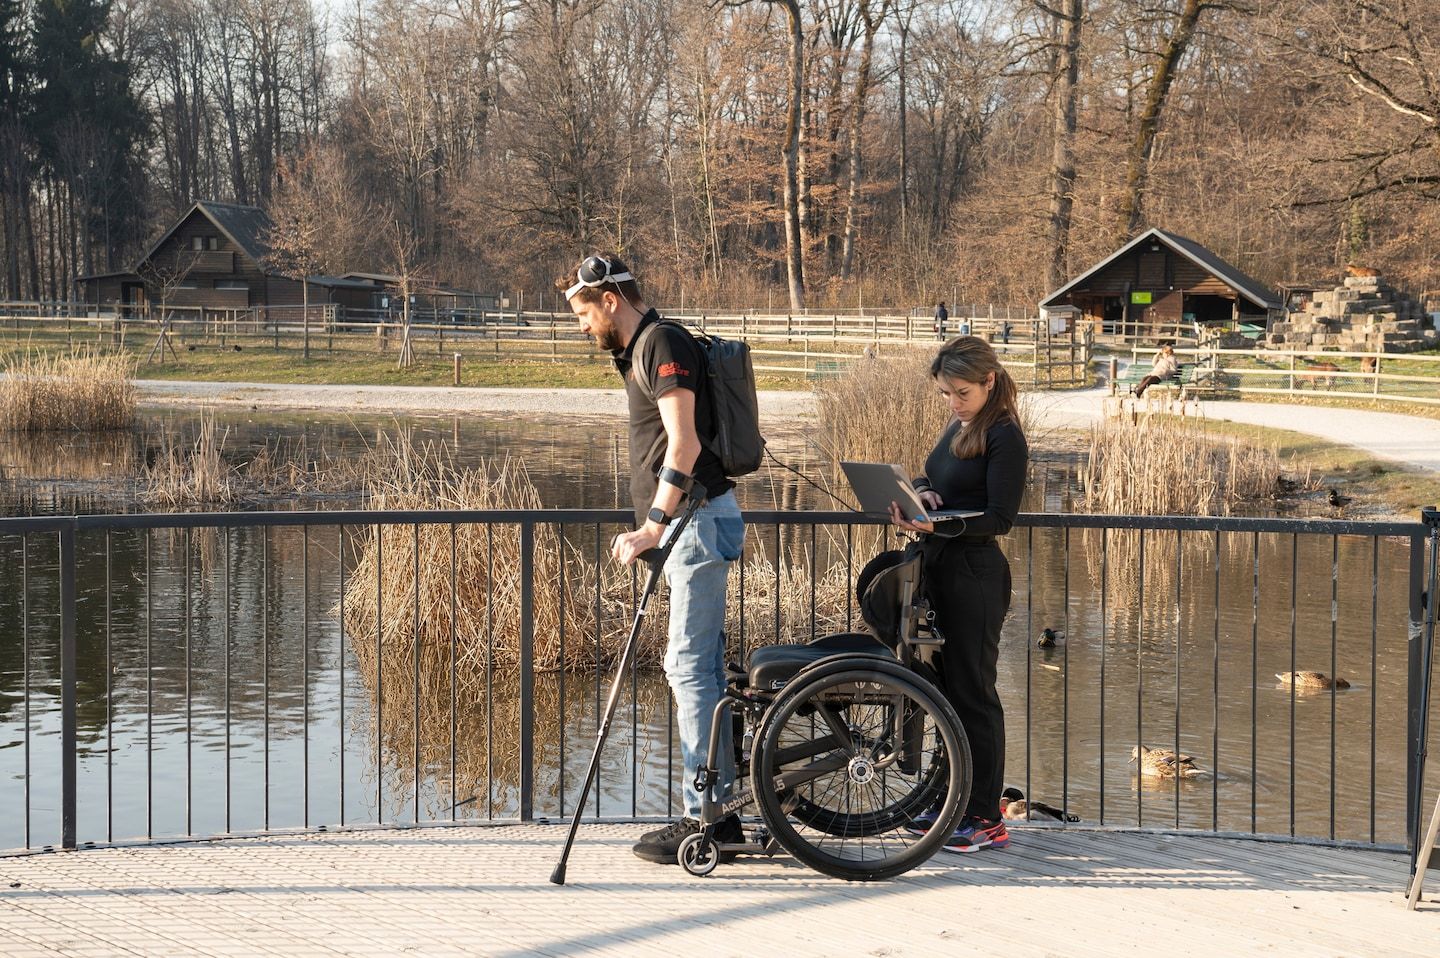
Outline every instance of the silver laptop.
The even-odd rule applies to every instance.
[[[896,464],[853,462],[842,461],[840,464],[861,505],[861,510],[867,514],[888,515],[891,502],[897,503],[903,516],[912,521],[934,521],[982,516],[984,512],[972,510],[931,510],[924,506],[904,468]]]

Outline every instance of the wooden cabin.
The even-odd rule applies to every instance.
[[[1163,339],[1194,335],[1198,328],[1210,326],[1266,325],[1271,316],[1283,313],[1282,301],[1274,291],[1250,277],[1193,240],[1153,227],[1041,300],[1040,308],[1052,313],[1069,309],[1077,323],[1090,323],[1093,333],[1143,339]]]
[[[272,222],[266,211],[256,207],[200,200],[156,241],[130,270],[78,277],[76,281],[77,299],[101,309],[114,308],[141,315],[163,300],[168,306],[224,312],[294,307],[297,317],[303,294],[301,281],[277,274],[267,263]],[[352,273],[341,276],[308,276],[310,306],[335,306],[351,310],[368,311],[380,308],[377,279],[399,280],[377,274]],[[494,298],[443,288],[445,303],[474,299],[487,300],[493,309]]]

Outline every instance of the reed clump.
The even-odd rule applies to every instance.
[[[1093,428],[1087,461],[1079,473],[1087,511],[1118,514],[1163,515],[1227,515],[1240,504],[1270,497],[1283,470],[1276,450],[1209,433],[1199,421],[1147,415],[1133,422],[1122,418],[1106,419]]]
[[[455,636],[457,692],[472,697],[490,674],[514,672],[521,665],[521,528],[506,524],[380,525],[354,534],[344,597],[344,625],[362,662],[373,661],[378,647],[384,659],[414,663],[417,645],[421,672],[449,671],[451,634]],[[532,608],[533,622],[532,665],[537,672],[586,671],[609,666],[618,658],[629,629],[644,570],[617,566],[603,553],[597,560],[591,542],[571,542],[552,524],[534,526]],[[473,468],[458,467],[446,447],[414,443],[405,431],[383,441],[370,458],[369,505],[375,509],[534,510],[542,508],[539,494],[520,463],[511,459],[483,462]],[[782,554],[778,576],[773,559],[756,550],[745,562],[743,582],[747,646],[774,641],[777,596],[780,610],[780,642],[809,640],[812,603],[818,630],[833,631],[844,627],[848,581],[843,564],[812,572],[807,559],[796,560]],[[652,599],[638,642],[637,666],[660,667],[666,642],[668,592],[662,587]],[[734,649],[739,643],[741,571],[737,562],[729,572],[727,629]]]
[[[454,525],[414,526],[388,525],[367,529],[355,542],[358,553],[347,576],[344,613],[346,627],[359,649],[367,644],[408,653],[420,642],[422,669],[447,667],[452,630],[459,648],[462,677],[471,683],[489,668],[511,670],[520,666],[522,545],[519,525]],[[372,509],[534,510],[542,508],[538,492],[518,460],[483,461],[475,468],[459,468],[447,448],[433,444],[417,445],[406,430],[383,439],[368,461],[367,491]],[[593,653],[583,638],[592,627],[597,566],[566,545],[554,525],[536,525],[533,558],[534,669],[541,671],[581,667]],[[617,582],[606,582],[600,589],[610,607],[620,592]],[[562,631],[570,639],[562,650],[559,638]]]
[[[1093,513],[1147,515],[1227,515],[1249,503],[1271,499],[1283,470],[1276,450],[1209,433],[1201,421],[1162,416],[1144,416],[1134,421],[1123,418],[1106,419],[1093,428],[1088,458],[1079,472],[1085,510]],[[1146,593],[1167,593],[1175,588],[1178,537],[1172,533],[1146,535],[1142,566],[1141,533],[1134,530],[1089,530],[1083,535],[1088,567],[1099,581],[1103,537],[1109,587],[1122,603],[1139,603],[1141,582]],[[1200,537],[1189,537],[1183,561],[1204,562],[1208,543]]]
[[[162,435],[161,447],[154,460],[144,468],[145,490],[142,497],[148,502],[171,507],[206,504],[221,504],[232,503],[240,498],[240,491],[235,478],[235,469],[224,459],[223,450],[228,430],[220,433],[213,412],[204,413],[193,438],[186,444],[167,434]]]
[[[0,380],[0,431],[18,432],[65,431],[82,432],[126,429],[134,422],[137,392],[131,380],[135,361],[126,355],[81,352],[69,355],[22,355],[6,360]]]

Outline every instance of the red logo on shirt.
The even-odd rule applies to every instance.
[[[658,377],[681,376],[683,377],[691,375],[689,371],[683,368],[676,362],[669,362],[661,365],[658,370]]]

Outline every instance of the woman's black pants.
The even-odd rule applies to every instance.
[[[925,547],[925,590],[935,613],[935,623],[946,641],[940,653],[940,673],[947,696],[961,720],[970,743],[973,761],[973,778],[967,813],[992,820],[999,818],[1005,759],[1004,713],[996,687],[998,652],[1002,626],[1010,605],[1012,584],[1009,562],[995,541],[982,542],[929,538]]]

